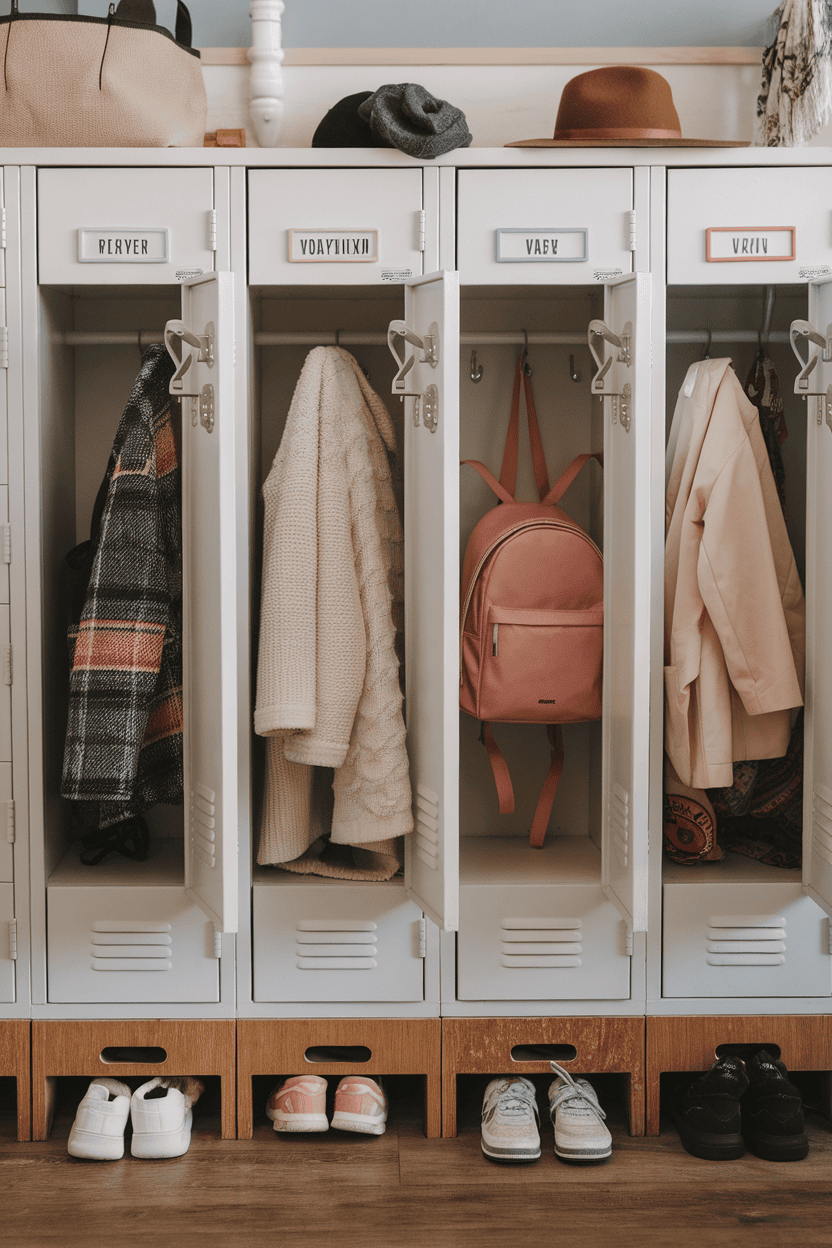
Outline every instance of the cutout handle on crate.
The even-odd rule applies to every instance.
[[[577,1056],[577,1050],[575,1046],[570,1044],[520,1044],[512,1047],[511,1058],[513,1062],[544,1062],[555,1061],[560,1063],[574,1061]]]
[[[353,1046],[335,1046],[315,1045],[306,1049],[304,1056],[307,1062],[325,1064],[366,1063],[372,1059],[372,1052],[368,1047],[359,1045]]]
[[[100,1060],[106,1064],[164,1064],[168,1059],[168,1054],[164,1048],[157,1046],[107,1046],[100,1052]]]

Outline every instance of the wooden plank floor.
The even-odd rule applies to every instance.
[[[553,1156],[551,1126],[543,1119],[543,1158],[529,1167],[498,1166],[485,1160],[480,1153],[478,1121],[484,1079],[463,1080],[460,1098],[460,1133],[456,1140],[426,1140],[421,1133],[419,1094],[415,1080],[389,1080],[392,1109],[388,1133],[378,1138],[331,1133],[304,1137],[276,1136],[262,1113],[263,1087],[256,1085],[258,1117],[252,1141],[224,1142],[220,1140],[218,1098],[210,1092],[198,1106],[191,1149],[182,1159],[152,1162],[127,1157],[111,1164],[70,1159],[65,1150],[78,1087],[60,1112],[48,1143],[14,1143],[7,1113],[0,1120],[0,1240],[5,1248],[214,1248],[236,1245],[246,1248],[369,1248],[544,1248],[626,1243],[674,1247],[718,1245],[794,1248],[832,1243],[832,1136],[824,1118],[809,1112],[810,1156],[803,1162],[777,1165],[749,1156],[730,1163],[710,1163],[687,1156],[669,1125],[657,1139],[630,1139],[608,1083],[601,1090],[614,1138],[614,1157],[601,1165],[578,1167],[563,1164]]]

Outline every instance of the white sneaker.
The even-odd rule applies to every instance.
[[[555,1062],[550,1062],[551,1069],[559,1075],[551,1084],[548,1091],[550,1116],[554,1127],[554,1150],[556,1155],[565,1160],[585,1161],[600,1160],[611,1156],[612,1138],[603,1121],[606,1116],[599,1104],[595,1090],[585,1078],[575,1079]]]
[[[534,1085],[525,1077],[507,1076],[491,1080],[485,1091],[482,1110],[481,1145],[483,1154],[493,1160],[505,1162],[527,1162],[539,1159],[541,1153],[538,1112]]]
[[[204,1090],[204,1086],[199,1080],[191,1078],[178,1079],[157,1077],[142,1086],[133,1093],[130,1106],[133,1129],[131,1148],[132,1155],[141,1158],[170,1158],[179,1156],[187,1152],[190,1143],[192,1119],[192,1106]]]
[[[99,1160],[112,1160],[122,1158],[124,1151],[124,1135],[130,1108],[130,1088],[118,1080],[105,1077],[91,1082],[78,1108],[70,1133],[67,1146],[68,1153],[74,1157]]]

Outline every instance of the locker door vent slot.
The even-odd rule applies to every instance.
[[[562,969],[582,966],[581,921],[573,918],[505,918],[501,925],[501,966],[508,968],[528,969],[539,968],[553,968]]]
[[[439,797],[435,792],[420,783],[415,786],[414,815],[414,847],[417,855],[431,870],[438,870],[439,864]]]
[[[377,947],[376,924],[371,922],[343,920],[308,920],[299,922],[296,928],[296,965],[301,970],[371,970],[377,967]]]
[[[172,969],[172,941],[170,924],[136,921],[115,921],[96,921],[91,925],[90,938],[91,969],[95,971],[145,971],[164,972]]]
[[[812,811],[812,849],[828,864],[832,867],[832,792],[820,785],[813,790]]]
[[[193,856],[206,867],[216,868],[216,793],[207,786],[196,783],[190,794],[190,850]]]
[[[100,1059],[104,1064],[123,1063],[162,1064],[167,1061],[168,1055],[164,1048],[156,1046],[133,1046],[129,1047],[115,1046],[104,1047],[100,1054]]]
[[[617,862],[622,869],[627,867],[629,860],[629,792],[617,783],[612,784],[612,795],[609,802],[609,825],[611,846]]]
[[[781,916],[737,915],[710,916],[707,931],[707,964],[714,966],[780,966],[786,962],[786,919]]]
[[[370,1061],[372,1057],[372,1052],[367,1046],[355,1045],[353,1046],[312,1046],[306,1050],[304,1056],[306,1061],[310,1063],[365,1063]]]
[[[520,1044],[513,1047],[511,1051],[511,1059],[515,1062],[542,1062],[547,1061],[568,1062],[574,1060],[577,1056],[577,1050],[575,1046],[567,1044]]]

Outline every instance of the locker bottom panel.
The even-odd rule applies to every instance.
[[[369,1002],[421,1001],[424,997],[424,964],[425,920],[420,909],[406,898],[402,883],[373,883],[365,884],[295,877],[272,871],[270,883],[255,882],[253,889],[253,995],[256,1002]]]
[[[803,893],[799,875],[729,854],[724,863],[713,864],[706,879],[699,868],[665,865],[663,941],[663,993],[665,997],[742,998],[829,997],[832,990],[829,920],[815,903]]]

